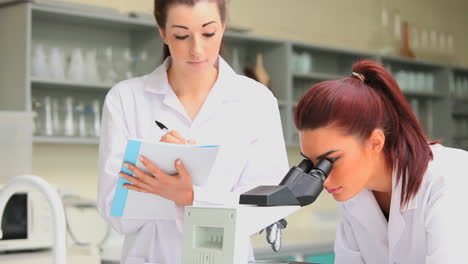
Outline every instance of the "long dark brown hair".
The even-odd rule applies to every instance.
[[[392,168],[396,168],[397,181],[402,181],[401,205],[407,204],[419,189],[429,162],[433,157],[430,145],[428,138],[410,107],[394,78],[377,62],[367,60],[355,63],[352,68],[353,72],[364,75],[364,81],[356,77],[350,77],[318,83],[307,91],[300,100],[295,110],[294,116],[295,124],[298,130],[314,129],[331,125],[335,125],[344,130],[347,134],[356,136],[360,139],[367,139],[374,129],[381,129],[385,135],[386,139],[384,147],[384,151],[388,165]]]
[[[154,0],[154,15],[157,23],[160,28],[165,28],[167,21],[167,17],[168,11],[171,6],[179,4],[188,6],[192,7],[199,2],[205,1],[212,2],[216,2],[219,10],[221,21],[226,24],[227,14],[227,9],[226,0]],[[169,48],[166,44],[164,44],[163,51],[163,55],[162,60],[164,60],[171,55]],[[222,43],[221,45],[220,52],[222,51]]]

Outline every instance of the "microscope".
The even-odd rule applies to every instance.
[[[265,229],[267,230],[267,240],[276,252],[280,247],[280,229],[285,228],[286,224],[284,218],[298,210],[302,207],[313,203],[323,190],[323,184],[332,169],[334,160],[328,159],[321,159],[316,166],[308,159],[304,159],[298,165],[291,168],[279,185],[275,186],[259,186],[240,195],[239,204],[234,206],[204,207],[185,207],[184,230],[182,253],[182,264],[236,264],[259,263],[304,263],[306,262],[276,261],[267,262],[263,260],[258,262],[254,261],[249,262],[250,237]]]

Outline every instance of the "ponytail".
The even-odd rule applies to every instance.
[[[401,181],[402,186],[401,199],[401,205],[406,205],[419,189],[429,162],[433,157],[427,137],[395,80],[379,63],[367,60],[355,63],[352,68],[353,73],[350,77],[336,80],[322,82],[309,89],[300,100],[295,111],[295,123],[298,130],[319,128],[332,124],[345,129],[348,134],[357,136],[361,138],[368,138],[374,129],[381,129],[385,135],[386,139],[384,149],[387,162],[396,172],[397,182]]]
[[[362,61],[353,65],[353,72],[358,72],[362,74],[366,77],[366,84],[376,90],[381,96],[388,109],[389,121],[392,125],[386,134],[387,142],[385,148],[387,155],[388,163],[398,165],[394,166],[397,170],[397,180],[402,182],[402,194],[401,201],[405,205],[418,191],[428,164],[433,157],[433,155],[428,143],[429,139],[423,130],[415,115],[400,89],[396,81],[380,64],[370,61]]]

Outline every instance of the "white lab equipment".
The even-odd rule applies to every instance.
[[[11,196],[27,187],[34,188],[43,194],[51,208],[52,214],[52,222],[55,230],[53,243],[54,263],[57,264],[66,264],[66,233],[65,218],[62,203],[59,195],[53,187],[40,177],[31,175],[22,175],[16,177],[10,182],[3,187],[0,191],[0,212],[3,212],[8,201]],[[0,237],[4,236],[2,230],[0,230]]]
[[[53,47],[51,48],[50,57],[50,75],[52,79],[59,80],[64,80],[65,78],[65,56],[64,52],[61,48],[57,47]]]
[[[92,49],[85,51],[84,60],[85,67],[86,71],[85,70],[86,80],[89,82],[99,82],[100,78],[98,72],[97,57],[97,53],[96,49]]]
[[[297,166],[292,167],[278,186],[259,186],[245,193],[240,196],[240,204],[232,207],[189,207],[185,208],[182,264],[192,264],[196,263],[211,264],[219,263],[228,264],[255,263],[255,261],[249,262],[249,242],[251,236],[286,217],[290,214],[315,201],[323,189],[323,184],[331,171],[334,160],[323,159],[315,167],[310,160],[305,159]],[[279,251],[281,235],[275,227],[273,231],[267,232],[267,238],[274,251]]]
[[[75,128],[73,103],[73,99],[70,95],[65,98],[64,108],[65,112],[64,125],[64,135],[67,136],[74,136],[75,134]]]
[[[81,48],[74,48],[71,53],[70,66],[69,64],[68,73],[68,77],[71,81],[80,82],[84,81],[86,78],[86,73],[84,57],[83,52]]]
[[[32,75],[39,78],[46,79],[50,77],[50,74],[48,64],[48,60],[44,46],[42,43],[36,43],[33,48],[32,59]]]
[[[85,121],[85,106],[83,102],[79,100],[74,108],[74,111],[76,116],[77,128],[77,135],[81,137],[86,137],[87,135],[87,125]]]
[[[32,147],[34,124],[33,119],[35,115],[33,112],[23,111],[0,111],[0,129],[1,133],[0,140],[0,159],[2,162],[2,171],[0,175],[0,184],[4,184],[9,181],[15,176],[27,173],[31,173],[32,167]]]
[[[101,114],[100,107],[100,102],[98,99],[94,99],[86,106],[85,111],[86,125],[87,133],[86,131],[87,136],[92,137],[99,137],[100,133],[100,118]]]
[[[44,135],[48,136],[52,136],[53,134],[53,130],[52,111],[52,100],[50,96],[45,96],[43,99],[44,112],[42,117],[45,119],[43,119],[44,125]]]
[[[40,191],[24,185],[22,189],[17,189],[15,194],[10,197],[7,202],[5,208],[1,213],[0,218],[2,218],[1,226],[2,234],[0,241],[0,252],[16,253],[28,250],[47,250],[51,248],[52,244],[52,225],[50,209],[47,201]]]
[[[232,264],[249,263],[250,237],[263,229],[300,209],[300,205],[294,206],[282,206],[264,207],[248,205],[240,205],[231,207],[185,207],[183,250],[182,264],[188,264],[199,263],[213,264],[217,263]]]
[[[105,83],[113,83],[118,80],[117,79],[118,75],[115,69],[115,61],[116,61],[113,54],[113,46],[109,46],[99,51],[97,55],[98,69],[98,74],[101,81]]]

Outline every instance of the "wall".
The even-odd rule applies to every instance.
[[[366,51],[377,51],[377,41],[380,36],[379,31],[381,6],[385,5],[392,10],[399,9],[402,19],[421,28],[433,29],[439,32],[451,33],[454,35],[457,58],[451,63],[468,66],[468,52],[466,48],[468,44],[468,36],[466,28],[468,24],[468,1],[464,0],[391,0],[357,0],[351,1],[339,0],[228,0],[229,4],[230,24],[252,29],[253,34],[307,42]],[[66,1],[100,5],[117,8],[123,11],[131,11],[152,12],[154,2],[150,0],[116,0],[64,0]]]

